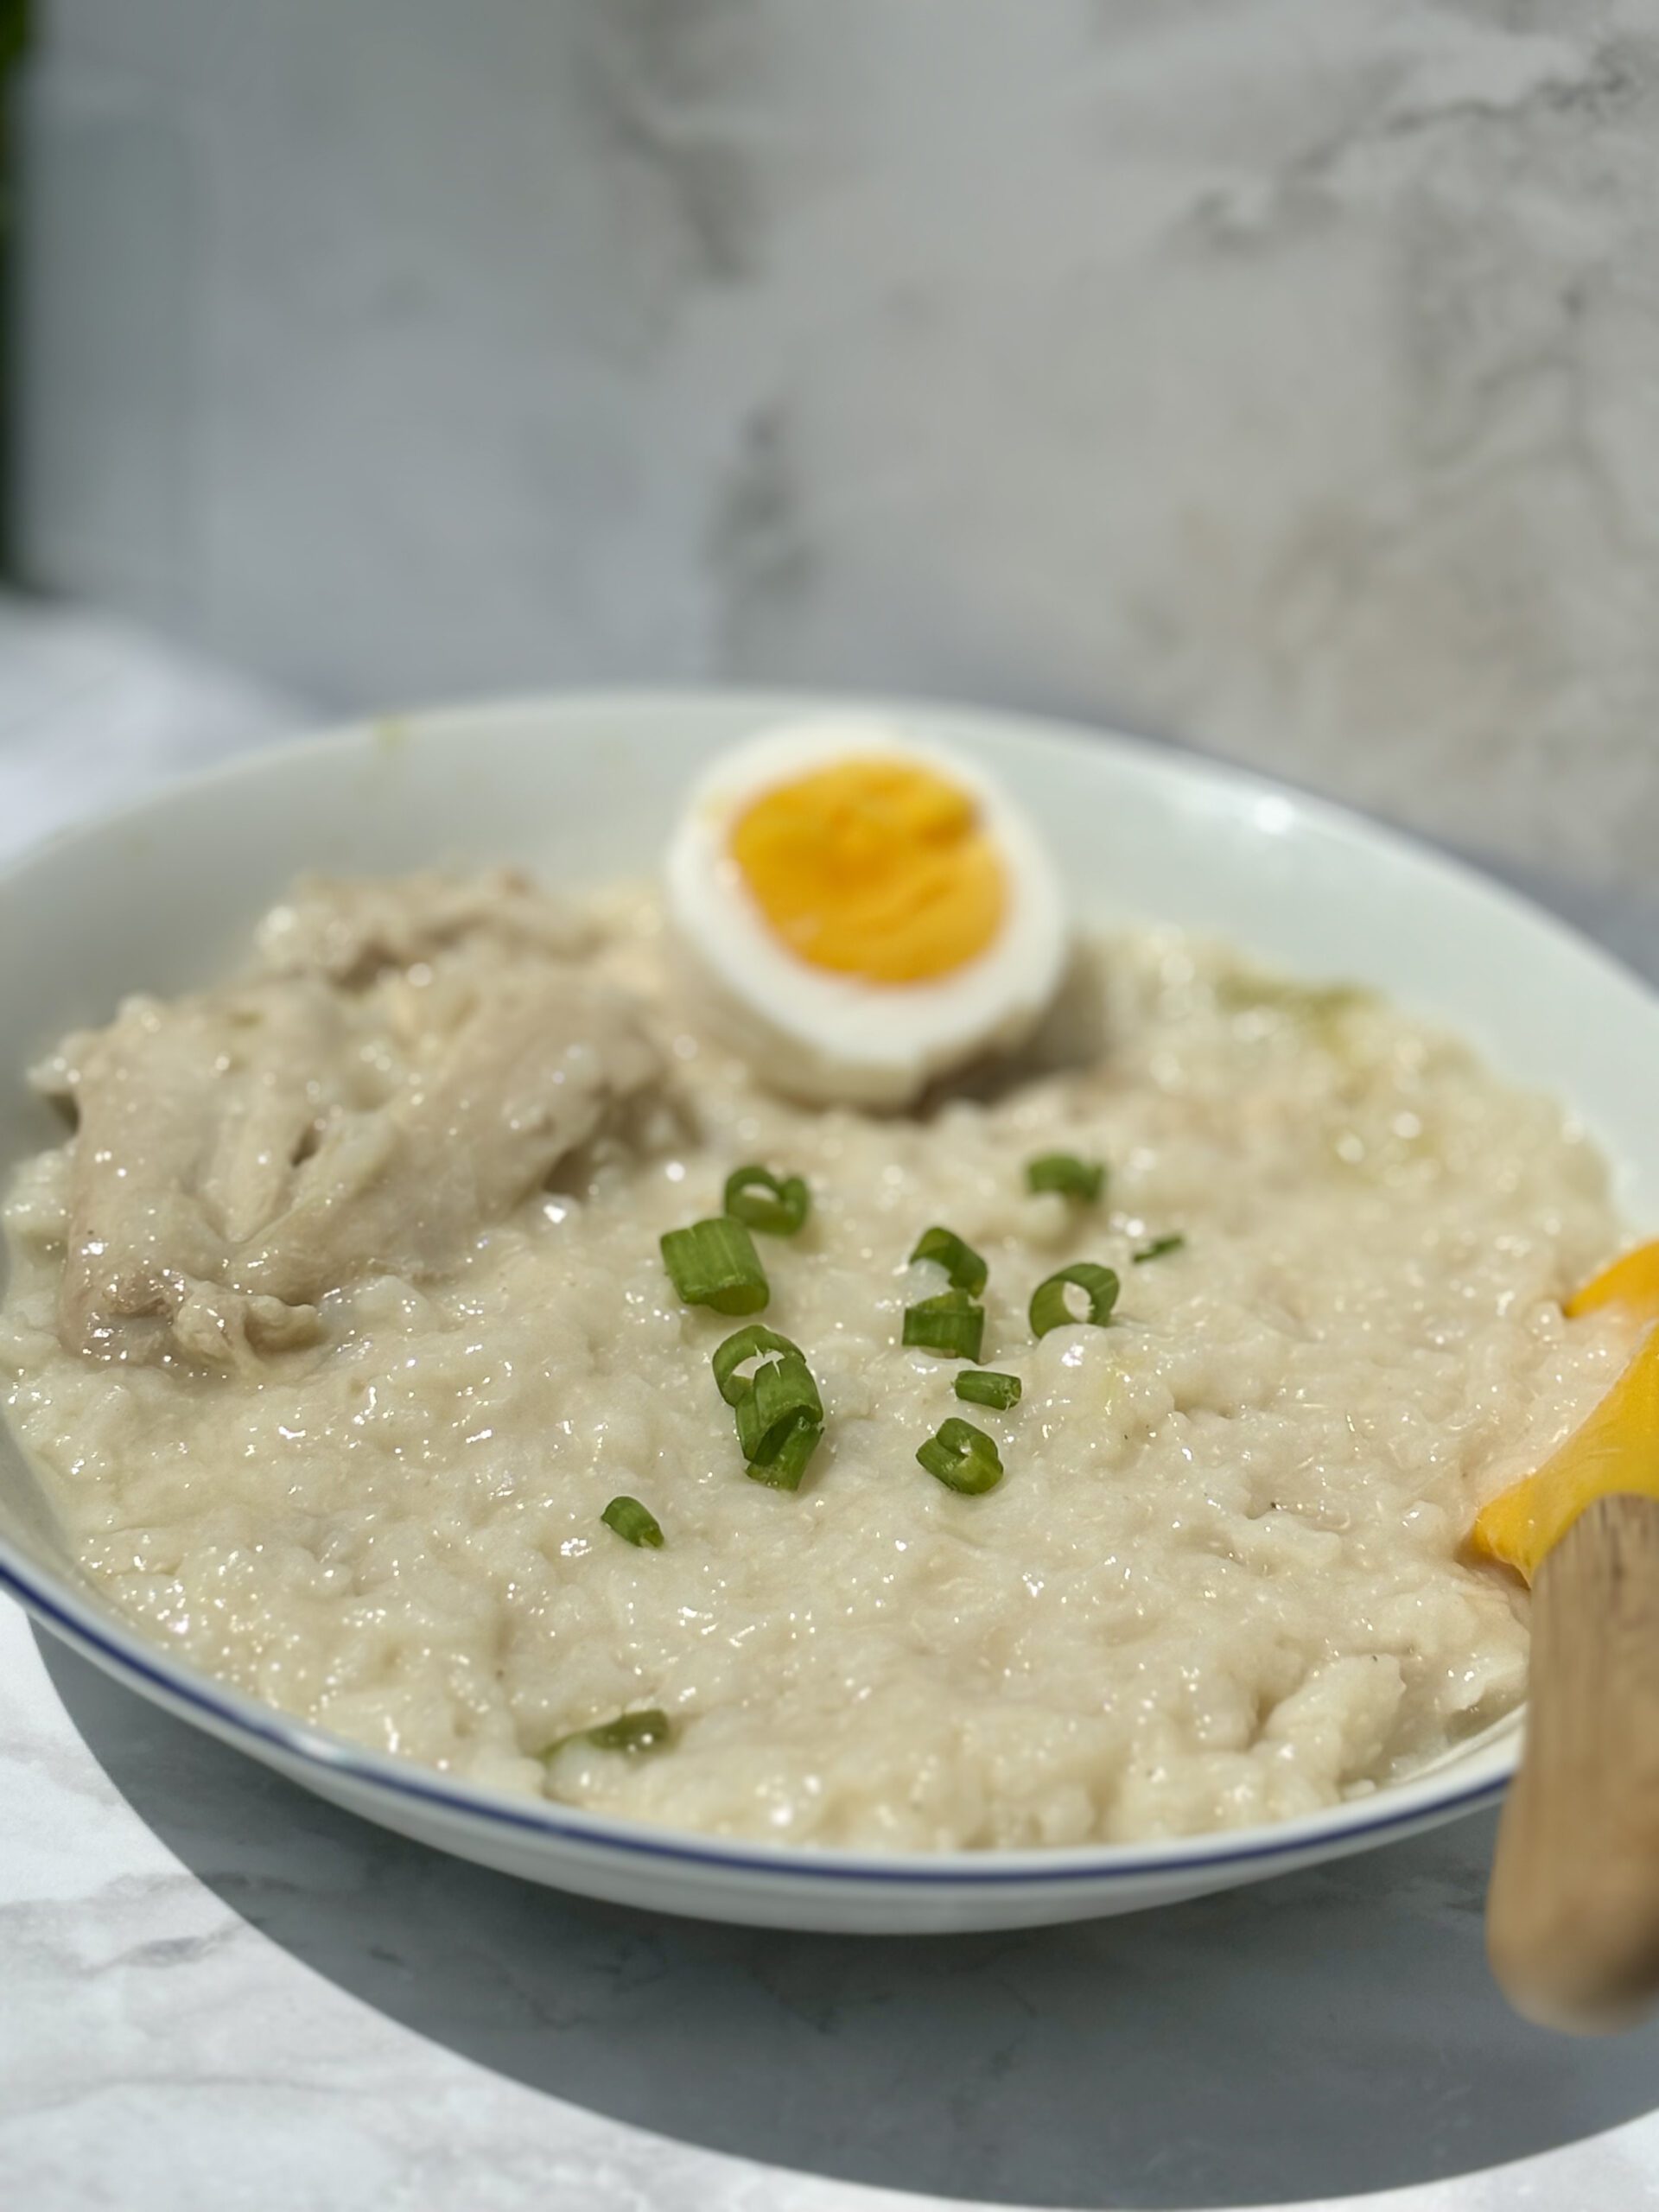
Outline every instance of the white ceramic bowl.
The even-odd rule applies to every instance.
[[[249,924],[302,868],[383,871],[444,862],[524,861],[556,882],[593,883],[652,867],[691,775],[716,750],[780,716],[849,703],[796,696],[636,694],[576,696],[450,710],[379,722],[265,753],[47,846],[0,879],[0,1173],[54,1135],[22,1077],[30,1058],[70,1025],[103,1020],[124,990],[187,987],[243,944]],[[1091,919],[1160,916],[1223,934],[1294,970],[1367,980],[1468,1035],[1510,1076],[1573,1099],[1618,1166],[1623,1207],[1638,1223],[1659,1218],[1659,1000],[1600,951],[1508,893],[1394,835],[1249,777],[1119,739],[1001,716],[902,704],[912,724],[993,766],[1016,787],[1051,840],[1079,910]],[[732,1845],[490,1792],[357,1747],[238,1694],[135,1634],[73,1567],[21,1453],[0,1437],[0,1580],[46,1626],[135,1689],[340,1805],[439,1847],[556,1886],[630,1904],[752,1923],[836,1930],[927,1932],[1037,1923],[1129,1910],[1242,1883],[1408,1834],[1487,1802],[1499,1794],[1515,1764],[1515,1721],[1402,1785],[1293,1822],[1154,1845],[910,1856]]]

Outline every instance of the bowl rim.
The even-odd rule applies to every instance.
[[[1099,1885],[1300,1858],[1329,1844],[1357,1845],[1478,1809],[1503,1795],[1517,1756],[1510,1737],[1362,1797],[1288,1820],[1169,1839],[1154,1846],[1107,1844],[892,1853],[715,1836],[523,1796],[484,1784],[450,1782],[437,1770],[375,1751],[291,1716],[168,1655],[79,1597],[64,1579],[21,1561],[13,1546],[0,1539],[0,1586],[41,1624],[124,1681],[168,1706],[188,1707],[233,1741],[241,1737],[313,1773],[441,1812],[464,1825],[491,1827],[591,1851],[613,1851],[714,1872],[804,1881],[927,1888]],[[1479,1758],[1493,1770],[1458,1789],[1442,1786],[1459,1766]],[[1370,1818],[1355,1817],[1357,1807],[1382,1807]]]
[[[1294,1860],[1366,1844],[1480,1808],[1502,1796],[1517,1764],[1522,1707],[1414,1777],[1291,1819],[1152,1841],[902,1852],[722,1837],[588,1810],[452,1777],[300,1719],[174,1656],[65,1575],[39,1565],[0,1535],[0,1586],[48,1630],[143,1694],[208,1724],[213,1732],[314,1777],[424,1807],[462,1826],[506,1830],[590,1855],[613,1852],[716,1874],[763,1877],[775,1884],[884,1885],[914,1889],[1104,1886]],[[1651,1001],[1656,997],[1645,978],[1606,947],[1512,887],[1424,838],[1255,769],[1086,721],[894,693],[734,687],[625,686],[520,693],[380,713],[254,747],[48,834],[0,867],[0,894],[23,893],[35,870],[162,817],[185,796],[259,777],[276,766],[417,740],[436,743],[468,728],[548,715],[640,711],[663,715],[721,707],[765,716],[844,711],[920,715],[1017,734],[1020,741],[1116,755],[1189,791],[1288,808],[1295,824],[1364,847],[1482,899]]]

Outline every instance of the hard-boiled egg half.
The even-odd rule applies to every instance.
[[[666,857],[667,906],[677,949],[705,1021],[773,1087],[803,1098],[877,1106],[902,1105],[935,1078],[980,1055],[1020,1043],[1053,998],[1065,962],[1067,931],[1057,873],[1030,822],[1001,787],[979,767],[881,719],[859,716],[816,719],[776,727],[721,756],[695,786]]]

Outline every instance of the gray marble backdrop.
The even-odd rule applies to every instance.
[[[1558,878],[1644,890],[1659,832],[1659,5],[1647,0],[54,0],[25,122],[23,549],[35,580],[112,602],[334,706],[608,679],[765,679],[899,686],[1111,717],[1257,762]]]

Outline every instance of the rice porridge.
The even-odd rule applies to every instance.
[[[723,1835],[923,1850],[1144,1839],[1286,1818],[1354,1796],[1436,1758],[1514,1707],[1525,1686],[1525,1597],[1459,1556],[1476,1504],[1543,1458],[1610,1385],[1632,1347],[1631,1325],[1612,1311],[1569,1324],[1560,1300],[1618,1241],[1599,1157],[1559,1107],[1502,1084],[1462,1046],[1363,995],[1263,978],[1217,947],[1155,929],[1085,944],[1059,1004],[1020,1063],[898,1114],[789,1103],[709,1039],[672,980],[655,894],[627,889],[569,906],[509,877],[305,887],[269,919],[243,975],[173,1005],[130,1001],[109,1031],[70,1039],[40,1073],[79,1131],[21,1170],[6,1208],[12,1268],[0,1333],[8,1410],[90,1579],[181,1658],[346,1737],[492,1785]],[[795,1493],[750,1480],[709,1362],[739,1321],[680,1301],[658,1250],[662,1233],[720,1213],[726,1175],[751,1160],[806,1179],[813,1205],[798,1235],[754,1238],[772,1288],[763,1320],[803,1348],[823,1401],[823,1441]],[[907,1255],[929,1224],[946,1224],[988,1263],[982,1365],[1020,1378],[1008,1410],[957,1402],[955,1363],[901,1342],[904,1310],[943,1279]],[[1109,1266],[1122,1285],[1109,1324],[1031,1331],[1033,1288],[1072,1261]],[[958,1495],[917,1464],[918,1446],[955,1415],[992,1438],[1006,1472],[985,1495]],[[1097,1200],[1026,1189],[1025,1162],[1056,1152],[1107,1166]],[[604,1724],[653,1708],[671,1727],[647,1756],[615,1749]],[[600,1516],[620,1493],[650,1509],[661,1548],[626,1542]]]

